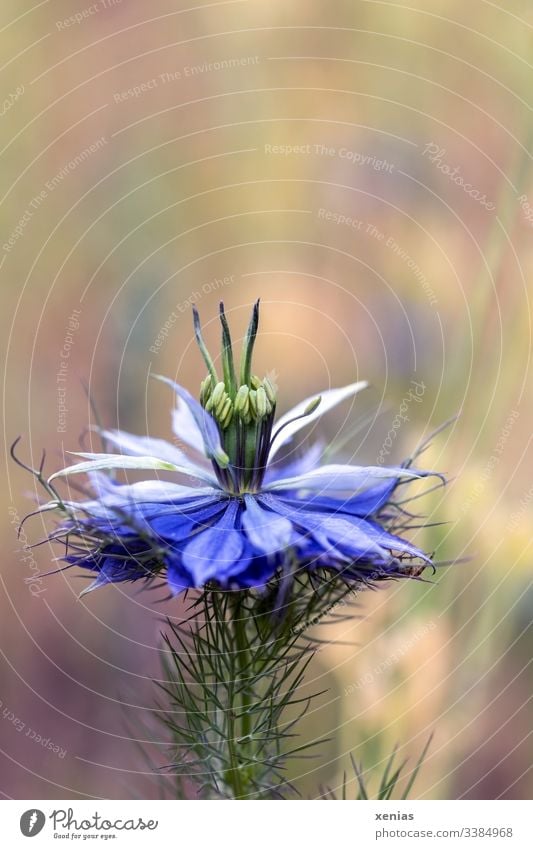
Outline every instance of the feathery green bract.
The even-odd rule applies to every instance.
[[[368,782],[367,773],[359,763],[350,754],[350,760],[354,775],[356,800],[374,800],[385,801],[393,799],[405,800],[409,797],[415,781],[424,761],[433,738],[431,733],[412,771],[406,771],[408,763],[407,759],[397,764],[398,746],[395,746],[386,763],[376,792],[372,793]],[[335,790],[328,787],[323,790],[322,798],[338,801],[339,797]],[[348,799],[348,783],[346,773],[344,773],[340,799],[344,800]],[[401,794],[400,782],[404,779],[408,779]]]
[[[236,594],[205,590],[190,604],[188,620],[179,625],[169,622],[169,631],[164,635],[165,649],[163,656],[165,705],[158,705],[157,715],[171,733],[174,747],[167,770],[191,779],[200,798],[272,799],[298,793],[283,774],[288,759],[308,757],[325,739],[301,743],[294,728],[316,694],[301,699],[298,694],[307,667],[316,649],[314,640],[304,632],[319,621],[322,625],[335,614],[334,607],[354,600],[353,587],[315,575],[294,577],[289,574],[271,586],[265,595],[250,591]],[[298,592],[288,593],[290,583],[299,583]],[[294,706],[297,714],[287,718],[286,710]]]
[[[343,587],[322,575],[286,576],[263,596],[252,591],[236,594],[206,590],[190,603],[188,618],[180,625],[169,622],[169,632],[164,635],[165,651],[163,655],[164,683],[160,684],[166,703],[158,705],[156,716],[171,734],[172,746],[165,770],[175,776],[179,793],[185,794],[184,778],[192,784],[194,794],[203,799],[281,799],[300,794],[285,776],[288,760],[311,757],[328,741],[324,738],[305,743],[298,741],[297,724],[319,692],[302,698],[297,695],[307,668],[321,640],[314,638],[308,629],[352,618],[357,593],[350,584]],[[389,757],[374,793],[368,784],[368,772],[351,756],[356,800],[408,798],[431,743],[431,735],[412,771],[407,770],[407,760],[397,762],[397,746]],[[348,799],[348,781],[345,773],[340,795],[329,787],[322,790],[321,798]],[[291,594],[284,582],[298,585]],[[292,706],[290,720],[286,715]]]

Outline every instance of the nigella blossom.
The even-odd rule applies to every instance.
[[[42,510],[61,509],[66,516],[51,537],[67,542],[66,563],[96,573],[89,590],[111,583],[165,578],[173,595],[190,588],[206,587],[239,590],[262,586],[288,569],[339,575],[346,582],[367,582],[417,574],[432,561],[422,550],[390,530],[390,513],[397,488],[430,473],[405,466],[392,467],[321,463],[321,448],[316,446],[284,463],[281,459],[297,432],[342,402],[357,395],[368,384],[360,381],[310,397],[276,420],[277,390],[271,378],[260,379],[252,371],[252,356],[259,323],[259,302],[255,303],[237,373],[230,332],[222,304],[220,311],[222,330],[222,377],[218,373],[203,339],[198,312],[194,310],[195,334],[208,371],[197,400],[175,381],[158,376],[172,391],[175,399],[172,420],[174,434],[187,451],[161,439],[135,435],[119,430],[99,430],[104,443],[118,453],[80,453],[81,461],[52,475],[46,485],[55,496]],[[84,473],[88,476],[92,497],[77,501],[56,498],[55,479]],[[121,484],[108,475],[111,470],[163,470],[177,474],[176,482],[153,479]]]

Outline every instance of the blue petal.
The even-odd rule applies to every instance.
[[[301,527],[311,534],[326,550],[335,549],[341,554],[353,557],[388,559],[388,554],[380,545],[373,530],[371,535],[366,528],[368,524],[365,520],[353,517],[333,515],[326,513],[311,512],[292,508],[280,503],[278,499],[267,499],[268,506],[273,510],[290,519],[293,524]]]
[[[97,454],[90,452],[67,452],[85,459],[80,462],[62,469],[49,476],[48,483],[60,477],[66,477],[76,474],[88,474],[92,472],[106,470],[130,470],[141,471],[149,470],[153,471],[157,470],[172,471],[205,478],[206,474],[190,467],[179,466],[156,457],[137,456],[101,453]]]
[[[281,558],[276,555],[272,556],[260,555],[253,551],[251,544],[245,540],[245,544],[242,561],[247,565],[232,579],[231,576],[227,581],[227,586],[231,589],[241,589],[260,588],[264,587],[273,576],[281,563]]]
[[[227,467],[229,459],[222,447],[221,443],[219,430],[215,420],[185,388],[168,378],[158,375],[153,376],[160,380],[173,388],[177,395],[187,404],[196,423],[202,434],[206,455],[214,460],[223,468]]]
[[[80,526],[86,529],[89,534],[93,531],[114,536],[117,540],[123,537],[156,536],[165,537],[170,541],[185,540],[204,523],[210,523],[211,519],[222,512],[227,503],[227,499],[207,497],[195,499],[177,504],[141,503],[126,502],[120,505],[115,504],[111,506],[101,502],[77,506],[78,513],[82,512],[82,518],[77,519]]]
[[[369,559],[374,563],[385,564],[393,559],[392,552],[406,554],[411,558],[419,558],[430,564],[432,560],[420,549],[408,541],[388,532],[377,523],[358,517],[337,512],[333,515],[328,513],[303,510],[294,504],[289,505],[269,496],[268,501],[270,508],[289,518],[294,525],[304,528],[328,553],[341,555],[356,559]],[[309,555],[309,548],[304,543],[301,554],[305,550]],[[310,551],[314,555],[319,554],[315,548]]]
[[[324,492],[335,491],[363,491],[375,485],[378,480],[386,478],[395,480],[420,478],[433,474],[429,472],[421,471],[399,467],[363,466],[336,464],[338,465],[326,465],[300,476],[280,479],[266,486],[265,489],[273,491],[290,489],[297,490],[319,490]]]
[[[329,389],[303,400],[276,422],[277,429],[271,444],[270,455],[272,459],[283,445],[291,441],[294,435],[313,421],[319,418],[338,404],[357,393],[368,386],[367,381],[360,381],[344,387]],[[310,414],[304,415],[306,411],[316,398],[320,398],[320,403]]]
[[[176,484],[164,481],[152,480],[141,481],[131,484],[122,484],[111,481],[107,476],[93,472],[90,477],[92,486],[97,496],[107,504],[120,504],[148,502],[167,502],[178,503],[186,501],[192,498],[199,498],[205,496],[220,497],[222,491],[216,487],[195,487]]]
[[[388,503],[393,492],[399,482],[395,479],[372,487],[359,494],[349,498],[333,497],[311,494],[300,496],[298,492],[283,494],[282,499],[285,503],[303,506],[307,509],[325,510],[329,512],[341,512],[362,517],[370,516],[376,513]]]
[[[137,557],[144,556],[150,564],[150,549],[144,541],[136,540],[128,543],[119,542],[107,546],[103,552],[96,554],[69,556],[62,558],[67,562],[97,572],[97,578],[80,594],[82,596],[106,584],[137,580],[146,578],[155,573],[149,567],[141,562]]]
[[[319,464],[324,448],[323,443],[314,443],[311,447],[306,450],[302,455],[284,464],[282,459],[279,463],[269,464],[264,479],[265,483],[274,482],[280,478],[284,478],[302,475],[316,468]]]
[[[182,399],[178,397],[176,406],[172,413],[172,428],[175,435],[181,440],[198,452],[205,456],[205,448],[203,436],[189,407]]]
[[[163,439],[139,436],[120,430],[98,430],[100,436],[118,448],[122,453],[137,456],[153,456],[174,464],[185,467],[193,474],[216,485],[216,478],[205,469],[198,465],[177,447]]]
[[[411,557],[415,558],[419,558],[431,564],[431,558],[426,555],[423,551],[408,541],[388,532],[375,522],[364,521],[365,531],[372,538],[383,548],[389,550],[407,554]]]
[[[192,499],[172,504],[148,503],[140,503],[136,505],[140,515],[148,521],[163,516],[172,516],[183,517],[204,510],[208,510],[212,507],[220,512],[227,506],[227,498],[203,496],[197,499]]]
[[[190,576],[187,571],[183,568],[180,557],[169,553],[167,560],[167,582],[172,593],[176,595],[194,586]]]
[[[244,548],[244,538],[242,532],[235,528],[238,506],[237,501],[231,500],[221,518],[208,529],[197,534],[184,550],[182,560],[183,564],[192,577],[194,586],[200,587],[210,580],[215,580],[223,583],[245,569],[250,559],[250,555],[245,555]]]
[[[261,507],[255,497],[248,494],[244,496],[245,510],[241,517],[242,525],[252,545],[263,553],[271,555],[279,551],[285,550],[290,543],[293,535],[292,525],[289,520]]]
[[[156,516],[150,520],[150,528],[160,538],[173,542],[179,542],[190,538],[192,534],[202,528],[210,527],[214,520],[224,509],[226,505],[224,502],[218,502],[209,506],[204,506],[188,513],[182,514],[175,512]]]

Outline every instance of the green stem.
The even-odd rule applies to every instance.
[[[230,774],[228,777],[228,781],[233,791],[235,799],[243,799],[245,795],[241,772],[239,762],[237,747],[235,715],[233,702],[234,686],[232,685],[230,693],[230,705],[228,709],[228,749],[230,761]]]
[[[246,620],[242,613],[242,608],[239,602],[235,610],[235,616],[234,621],[237,655],[237,664],[239,675],[239,681],[242,689],[241,702],[242,713],[241,720],[241,732],[244,739],[244,749],[249,749],[249,739],[251,728],[250,715],[249,710],[251,706],[251,695],[245,682],[246,678],[249,673],[248,669],[249,655],[246,637]]]
[[[235,661],[233,679],[229,693],[228,720],[228,746],[231,767],[229,781],[232,787],[235,799],[248,798],[248,782],[240,755],[245,753],[247,761],[250,750],[250,743],[251,719],[249,711],[251,704],[251,693],[245,683],[248,672],[249,651],[246,636],[246,619],[239,599],[232,606],[232,627],[234,640],[233,655]],[[235,691],[236,687],[240,692],[240,696],[237,700]]]

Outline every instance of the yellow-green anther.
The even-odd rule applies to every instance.
[[[226,393],[225,383],[221,381],[216,384],[214,389],[210,398],[212,408],[217,409],[221,401],[224,397]]]
[[[257,414],[257,390],[250,390],[249,395],[249,399],[250,411],[252,418],[256,418]]]
[[[235,399],[234,406],[236,414],[244,418],[248,414],[249,410],[249,388],[246,386],[241,386],[238,391]]]
[[[262,385],[262,381],[260,379],[257,375],[252,375],[250,380],[250,384],[252,389],[256,390]]]
[[[232,412],[233,407],[231,399],[226,395],[225,399],[219,406],[216,411],[217,418],[222,425],[228,416],[228,413]]]
[[[229,404],[227,412],[224,417],[220,421],[220,425],[223,429],[227,429],[231,423],[233,416],[233,406],[231,403],[231,399],[228,398]]]
[[[214,402],[213,395],[211,395],[208,399],[205,405],[205,410],[212,415],[216,414],[215,413],[216,407]]]
[[[270,404],[273,406],[275,405],[277,400],[276,393],[274,387],[269,379],[270,378],[265,377],[263,381],[263,386]]]
[[[204,408],[211,393],[211,390],[213,386],[213,380],[211,375],[208,375],[201,383],[200,401]]]
[[[229,401],[231,405],[231,400],[228,395],[226,392],[221,398],[216,406],[215,410],[215,414],[219,419],[222,418],[227,405],[227,401]]]
[[[315,411],[318,407],[322,400],[321,396],[319,396],[310,402],[304,411],[303,415],[305,416],[309,415]]]
[[[262,419],[266,416],[268,412],[269,404],[265,390],[262,385],[257,389],[256,398],[256,404],[257,410],[256,415],[258,419]]]

